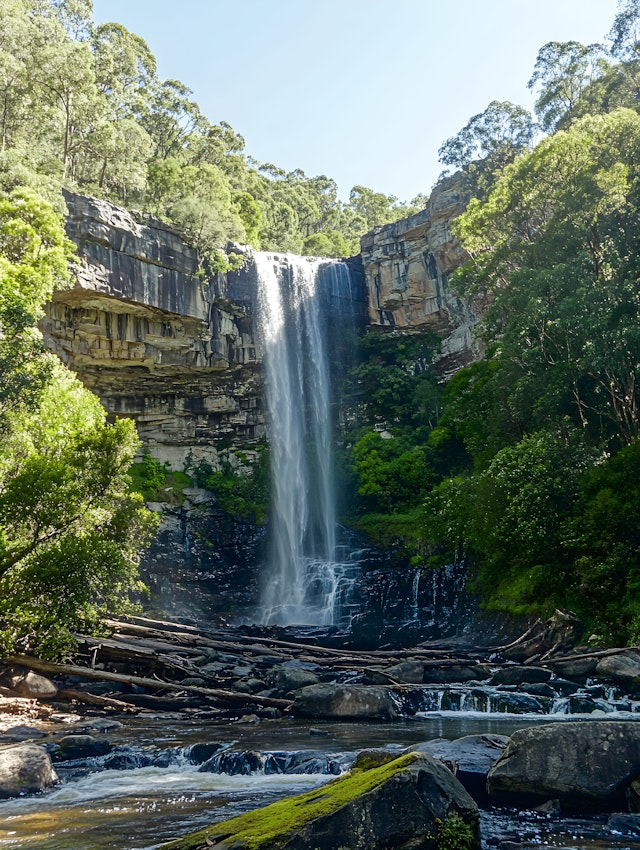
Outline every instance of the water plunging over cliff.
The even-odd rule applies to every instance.
[[[283,255],[255,254],[258,284],[258,310],[264,357],[267,408],[272,475],[271,544],[262,597],[262,618],[266,623],[330,625],[340,619],[354,566],[346,548],[337,544],[333,466],[333,423],[329,337],[345,323],[353,326],[353,311],[349,270],[345,263]]]

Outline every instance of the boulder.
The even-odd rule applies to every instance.
[[[509,740],[508,736],[487,734],[465,736],[455,740],[434,740],[412,746],[411,750],[427,754],[447,764],[476,802],[484,803],[487,797],[486,786],[486,778],[490,770],[503,754]]]
[[[318,684],[305,687],[296,692],[291,710],[294,716],[312,718],[341,719],[341,720],[354,719],[389,720],[401,716],[393,698],[393,691],[386,687],[331,684]]]
[[[552,675],[550,670],[544,668],[514,665],[510,665],[498,669],[492,676],[490,680],[490,684],[495,685],[520,685],[526,683],[544,683],[548,682]]]
[[[609,810],[617,805],[624,805],[625,793],[633,781],[640,773],[640,724],[634,721],[595,720],[587,722],[554,723],[520,730],[513,734],[503,756],[490,771],[488,777],[488,790],[491,797],[501,802],[516,803],[537,803],[550,799],[559,799],[563,806],[578,811]]]
[[[284,696],[295,690],[320,683],[317,675],[309,670],[292,667],[273,667],[266,676],[266,681],[268,686],[274,689],[275,693],[279,695]]]
[[[461,683],[471,681],[483,681],[490,678],[491,672],[489,667],[480,664],[465,666],[461,665],[437,667],[425,667],[424,674],[424,682],[436,684],[450,684]]]
[[[395,665],[386,669],[385,672],[398,682],[412,684],[422,684],[424,680],[424,662],[408,660]]]
[[[550,666],[552,670],[557,676],[571,680],[576,680],[583,682],[596,671],[597,659],[592,657],[584,658],[566,659],[562,661],[550,662]]]
[[[30,670],[28,671],[22,671],[13,673],[9,679],[9,686],[18,696],[37,699],[53,699],[57,694],[58,690],[56,685],[49,679]]]
[[[0,798],[4,798],[39,792],[44,790],[57,782],[57,776],[54,770],[48,753],[42,748],[33,744],[21,744],[0,748]]]
[[[21,725],[17,725],[6,730],[4,733],[0,734],[0,741],[5,742],[20,742],[39,739],[47,737],[47,733],[34,727]]]
[[[419,847],[450,846],[478,846],[478,810],[473,800],[445,766],[425,754],[408,753],[383,765],[349,774],[308,793],[276,802],[266,807],[214,825],[194,834],[163,845],[164,850],[194,850],[214,845],[219,850],[241,850],[250,846],[254,850],[385,850],[415,850]],[[447,845],[437,840],[439,836],[466,836],[467,844]]]
[[[58,744],[58,748],[55,754],[55,761],[67,761],[95,757],[105,755],[110,752],[112,748],[110,743],[104,739],[99,739],[87,734],[71,734],[61,738]]]
[[[544,713],[544,706],[546,698],[542,697],[538,698],[525,693],[505,692],[500,692],[493,695],[490,701],[491,709],[496,712],[514,714],[526,714],[530,713],[537,714]]]
[[[616,813],[611,816],[606,824],[609,831],[615,834],[637,838],[640,837],[640,816],[636,814],[632,814]]]
[[[636,691],[640,690],[640,657],[635,653],[625,653],[618,655],[614,655],[602,658],[597,664],[595,671],[596,675],[612,680],[624,689],[628,691]]]

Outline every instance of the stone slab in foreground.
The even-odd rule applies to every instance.
[[[478,846],[478,812],[476,804],[446,767],[428,755],[411,753],[369,770],[352,773],[305,794],[289,798],[213,826],[162,846],[162,850],[205,850],[212,846],[219,850],[350,850],[417,850],[435,850],[439,834],[445,829],[466,833],[468,849]]]
[[[520,730],[513,734],[503,755],[488,774],[488,789],[491,796],[503,802],[533,803],[557,798],[565,807],[576,810],[610,809],[624,804],[624,797],[633,780],[640,775],[640,721],[591,720],[584,722],[559,722]]]

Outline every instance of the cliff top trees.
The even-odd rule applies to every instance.
[[[475,192],[482,196],[489,190],[497,173],[520,153],[530,147],[533,140],[535,129],[531,114],[524,108],[510,102],[492,101],[483,112],[473,116],[457,134],[444,142],[438,152],[440,162],[465,171],[472,177]]]
[[[605,52],[602,45],[596,44],[585,46],[576,41],[560,42],[553,41],[544,45],[538,53],[533,73],[528,83],[530,89],[539,88],[535,109],[544,130],[554,130],[565,117],[571,114],[582,92],[591,82],[602,74],[606,67],[604,59]]]
[[[310,238],[309,249],[320,254],[353,254],[359,250],[359,237],[369,228],[413,212],[411,208],[366,187],[355,187],[349,204],[339,200],[335,183],[324,175],[309,178],[299,168],[287,173],[269,164],[261,165],[244,154],[244,139],[226,122],[213,123],[202,113],[189,88],[180,81],[158,79],[155,58],[144,40],[118,23],[93,24],[91,0],[8,0],[0,5],[0,185],[7,184],[3,171],[21,169],[20,180],[29,180],[26,172],[139,209],[143,209],[172,222],[195,246],[216,257],[229,239],[273,250],[302,251]]]

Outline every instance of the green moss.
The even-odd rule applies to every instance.
[[[193,834],[161,846],[165,850],[207,850],[207,839],[218,839],[230,837],[248,850],[277,850],[281,842],[293,832],[300,829],[312,820],[330,814],[352,800],[383,784],[419,758],[415,753],[408,753],[386,764],[368,770],[356,772],[335,780],[313,791],[279,801],[268,806],[219,823]]]
[[[352,768],[352,772],[360,771],[364,771],[379,767],[397,758],[396,754],[380,749],[371,749],[360,751]]]

